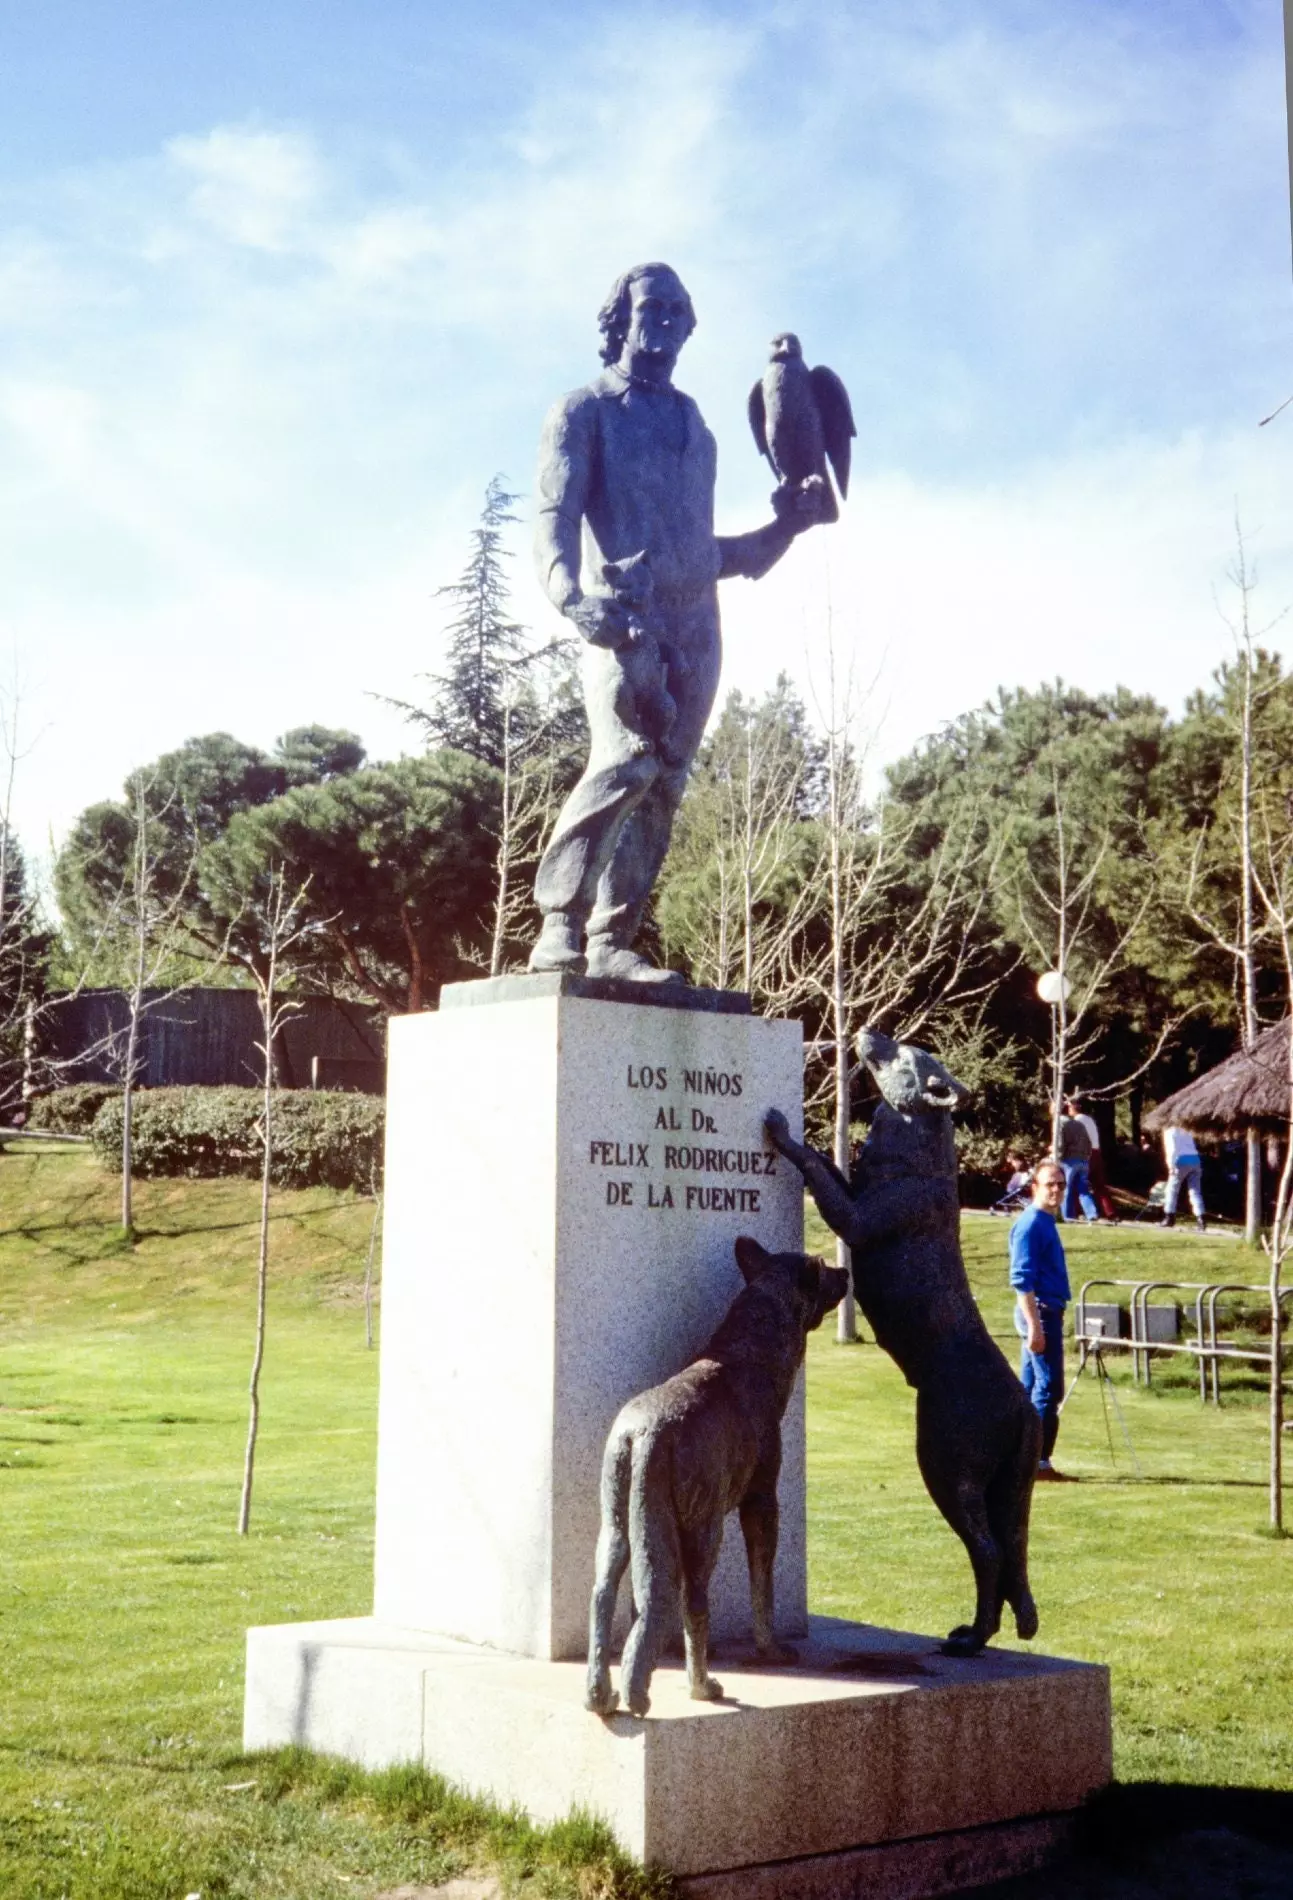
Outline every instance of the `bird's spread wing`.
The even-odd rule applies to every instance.
[[[747,406],[750,425],[759,452],[771,462],[767,438],[765,404],[761,379],[755,383],[750,392]]]
[[[811,369],[810,376],[822,425],[826,449],[841,495],[847,497],[851,454],[850,443],[856,432],[850,401],[843,382],[830,368],[820,365]]]

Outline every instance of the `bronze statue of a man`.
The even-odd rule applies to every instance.
[[[617,280],[599,315],[604,373],[556,403],[546,420],[540,452],[536,557],[546,593],[583,635],[582,678],[591,738],[588,765],[557,820],[536,876],[535,895],[544,920],[529,968],[649,982],[679,982],[678,973],[656,969],[632,947],[717,690],[722,655],[716,582],[734,575],[761,578],[820,514],[820,498],[810,490],[787,489],[774,501],[775,520],[747,535],[717,538],[713,527],[716,445],[693,400],[672,386],[675,360],[696,322],[691,300],[674,270],[659,262],[637,266]]]

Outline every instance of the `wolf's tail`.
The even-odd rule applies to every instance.
[[[634,1436],[630,1430],[619,1430],[608,1439],[603,1458],[600,1489],[601,1523],[613,1525],[627,1535],[629,1519],[629,1503],[633,1472]]]

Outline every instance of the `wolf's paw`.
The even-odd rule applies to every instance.
[[[629,1713],[637,1718],[645,1717],[649,1711],[650,1705],[650,1695],[644,1690],[636,1692],[628,1691],[627,1704]]]
[[[693,1684],[690,1689],[690,1698],[700,1701],[719,1701],[723,1699],[723,1689],[721,1683],[712,1676],[706,1676],[703,1681]]]
[[[796,1664],[799,1660],[799,1651],[790,1645],[773,1642],[762,1648],[756,1648],[753,1663],[754,1667]]]
[[[968,1657],[980,1653],[984,1646],[984,1640],[971,1625],[960,1625],[953,1629],[940,1647],[943,1654],[955,1657]]]
[[[783,1112],[775,1108],[770,1108],[765,1115],[763,1124],[765,1133],[776,1147],[791,1139],[789,1124]]]
[[[620,1698],[608,1680],[603,1683],[590,1684],[585,1697],[585,1708],[603,1718],[612,1714],[619,1708]]]
[[[1015,1609],[1015,1625],[1018,1636],[1024,1640],[1030,1640],[1036,1635],[1039,1625],[1039,1618],[1035,1603],[1031,1595],[1026,1595]]]

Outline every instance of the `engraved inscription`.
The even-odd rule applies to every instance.
[[[631,1134],[620,1137],[599,1135],[588,1140],[587,1164],[600,1173],[605,1205],[618,1208],[752,1214],[761,1212],[761,1189],[752,1182],[777,1175],[776,1155],[761,1147],[740,1145],[742,1135],[748,1143],[749,1129],[725,1127],[723,1103],[737,1104],[746,1092],[742,1072],[711,1067],[674,1070],[652,1062],[630,1061],[623,1072],[626,1094],[676,1098],[642,1104],[633,1120],[648,1108],[654,1131],[683,1139],[657,1142]],[[680,1098],[710,1097],[706,1107]]]

